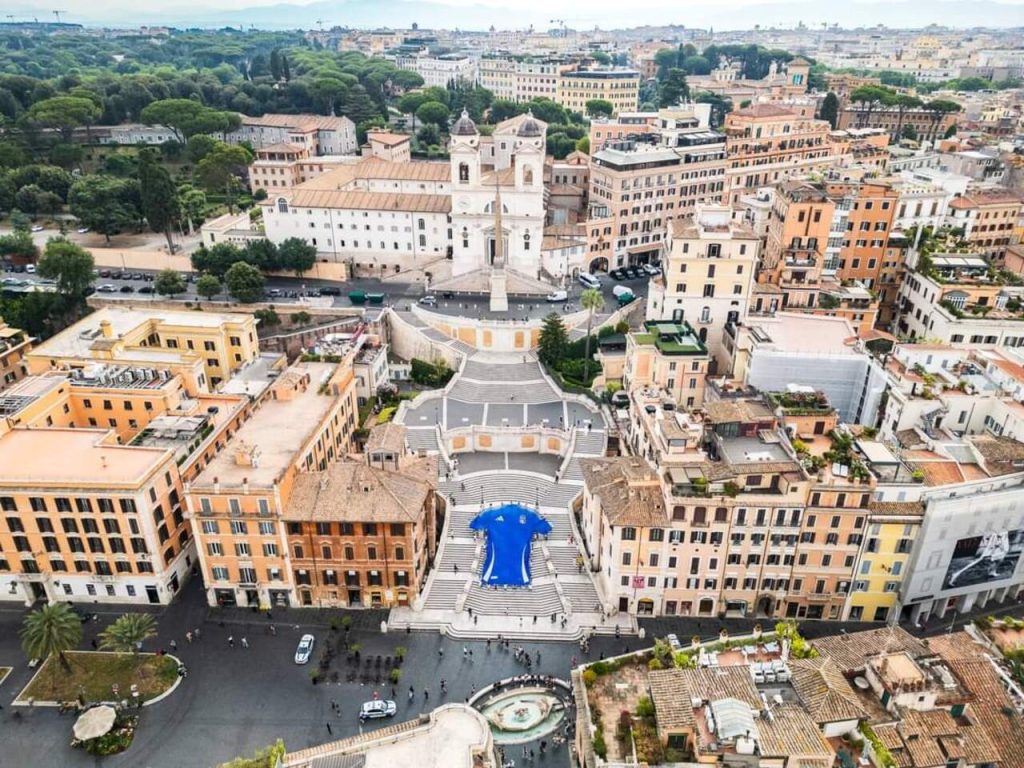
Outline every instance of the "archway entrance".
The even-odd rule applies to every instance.
[[[607,258],[602,256],[594,258],[590,263],[589,268],[589,273],[594,274],[600,272],[607,272],[609,267],[609,262]]]

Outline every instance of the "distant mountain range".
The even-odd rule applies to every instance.
[[[577,2],[537,13],[530,2],[510,14],[510,9],[484,5],[453,5],[425,0],[317,0],[308,4],[286,3],[220,11],[207,5],[197,8],[176,8],[154,3],[126,9],[116,0],[108,11],[104,2],[63,14],[67,21],[93,25],[118,26],[152,24],[198,27],[241,26],[273,29],[316,28],[320,19],[325,29],[332,26],[408,28],[414,22],[422,29],[436,28],[484,30],[493,25],[499,28],[535,26],[539,31],[553,26],[550,16],[563,14],[568,27],[609,29],[676,24],[720,30],[748,29],[754,26],[791,28],[801,22],[813,29],[826,23],[848,28],[865,27],[880,24],[893,28],[917,28],[933,24],[962,28],[1024,27],[1024,4],[989,0],[908,0],[904,1],[824,3],[817,2],[713,3],[690,4],[639,0],[635,3],[613,3],[594,0],[577,15]],[[19,20],[36,16],[41,20],[51,20],[53,12],[38,5],[11,9]]]

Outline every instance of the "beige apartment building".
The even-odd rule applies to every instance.
[[[973,249],[985,255],[1000,264],[1006,255],[1007,247],[1016,241],[1015,232],[1024,201],[1019,195],[1005,190],[994,190],[985,192],[970,192],[951,201],[949,205],[949,223],[964,230],[964,237]]]
[[[623,386],[627,391],[642,390],[646,396],[690,409],[700,407],[703,402],[705,383],[710,360],[706,346],[692,327],[685,322],[646,321],[642,332],[628,334],[625,363],[623,373]]]
[[[223,383],[257,359],[259,353],[255,318],[249,314],[143,309],[132,307],[102,307],[75,324],[32,349],[25,357],[30,372],[36,374],[59,368],[83,368],[96,363],[122,365],[169,372],[182,375],[187,390],[213,392]]]
[[[34,340],[31,336],[20,329],[11,326],[0,316],[0,393],[24,377],[28,374],[27,366],[23,362],[25,354],[30,350]]]
[[[662,261],[662,274],[651,279],[646,315],[648,319],[690,323],[715,360],[711,372],[722,371],[727,356],[721,346],[725,326],[738,323],[746,316],[758,263],[760,240],[747,225],[733,221],[730,207],[713,205],[698,205],[691,218],[674,218],[669,227],[666,254]]]
[[[606,70],[581,70],[565,72],[558,78],[557,89],[555,100],[562,106],[570,110],[586,115],[586,103],[591,100],[600,99],[612,103],[615,115],[621,112],[637,112],[639,104],[639,90],[640,78],[639,73],[633,70],[616,69]]]
[[[119,445],[114,430],[79,428],[20,429],[9,430],[0,440],[0,570],[9,578],[0,594],[3,600],[16,600],[30,606],[35,601],[98,603],[126,602],[168,604],[184,583],[194,562],[192,536],[182,510],[183,491],[173,451],[163,448]]]
[[[805,181],[789,181],[776,185],[771,192],[771,205],[762,271],[759,276],[759,281],[777,286],[781,291],[781,304],[778,308],[812,308],[818,305],[825,265],[826,251],[836,206],[823,188]]]
[[[210,605],[297,605],[299,600],[290,563],[289,546],[281,520],[300,472],[322,472],[349,453],[357,419],[356,389],[351,354],[340,363],[301,363],[278,375],[252,417],[230,436],[223,448],[186,487],[188,515],[198,540],[198,554]]]
[[[353,162],[353,158],[348,156],[318,156],[311,154],[310,149],[302,145],[282,143],[270,145],[257,149],[255,161],[248,168],[249,186],[251,191],[262,189],[271,195],[277,192],[291,189],[297,185],[322,175],[341,164]]]
[[[606,271],[617,267],[657,261],[662,257],[667,227],[672,220],[692,213],[698,204],[720,202],[725,192],[726,155],[724,137],[714,131],[697,130],[675,136],[671,146],[630,141],[608,144],[592,155],[590,167],[590,217],[588,221],[588,244],[587,265],[590,271]]]
[[[804,410],[781,398],[772,405],[760,399],[730,397],[705,402],[702,411],[690,413],[633,389],[627,438],[639,456],[582,460],[585,489],[579,519],[594,571],[603,586],[609,609],[641,615],[740,616],[842,619],[867,533],[872,481],[833,476],[828,469],[810,475],[784,428],[788,419],[797,433],[836,422],[831,408],[803,424]],[[808,436],[808,442],[826,447],[829,438]]]
[[[727,136],[726,146],[729,163],[727,174],[730,199],[735,204],[741,196],[753,193],[759,187],[826,170],[834,162],[829,138],[830,124],[826,121],[800,116],[788,108],[764,102],[726,114],[724,129]]]

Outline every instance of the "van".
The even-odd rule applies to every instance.
[[[594,288],[598,289],[602,286],[599,278],[589,273],[581,273],[578,278],[578,282],[586,288]]]

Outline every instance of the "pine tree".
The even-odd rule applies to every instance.
[[[549,366],[554,366],[563,359],[568,343],[568,335],[564,323],[559,315],[553,312],[545,317],[539,337],[538,353],[541,360]]]
[[[818,117],[823,120],[827,120],[833,129],[836,128],[838,117],[839,102],[837,97],[833,92],[829,92],[822,101]]]

